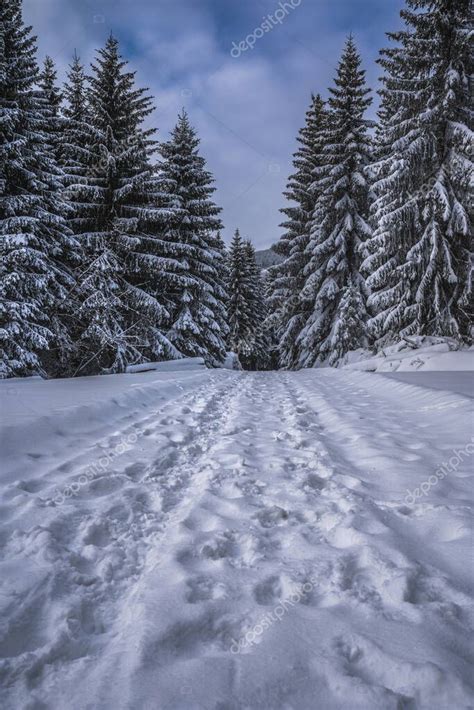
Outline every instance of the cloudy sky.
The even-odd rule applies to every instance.
[[[162,140],[166,139],[182,106],[186,107],[201,138],[201,150],[216,178],[216,201],[224,209],[225,236],[228,241],[236,226],[260,248],[266,248],[278,239],[282,193],[291,170],[291,158],[296,146],[296,135],[303,122],[311,92],[327,93],[346,35],[352,31],[363,56],[369,82],[375,87],[380,71],[375,62],[380,47],[386,45],[385,32],[400,27],[399,13],[404,0],[178,0],[177,0],[24,0],[24,19],[33,25],[39,41],[40,59],[47,53],[54,58],[62,76],[75,48],[87,64],[111,31],[120,39],[123,53],[136,71],[139,84],[149,87],[157,106],[153,119]]]

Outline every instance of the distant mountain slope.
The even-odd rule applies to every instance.
[[[271,266],[280,263],[284,258],[275,252],[271,248],[269,249],[256,251],[256,260],[259,267],[263,269],[269,268]]]

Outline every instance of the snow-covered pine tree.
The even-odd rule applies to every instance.
[[[270,362],[270,341],[267,329],[266,319],[267,311],[265,299],[265,289],[260,269],[256,261],[255,248],[250,240],[245,240],[243,244],[244,268],[246,276],[243,281],[243,294],[248,306],[250,321],[250,352],[242,354],[241,362],[245,369],[254,370],[266,369]]]
[[[90,108],[88,102],[86,77],[83,66],[77,53],[75,52],[67,74],[67,80],[63,88],[64,103],[62,107],[62,115],[64,119],[60,143],[60,162],[66,178],[66,185],[80,181],[86,183],[91,171],[91,148],[95,143],[95,135],[91,125]],[[72,192],[67,191],[68,199],[72,200],[73,196]]]
[[[170,251],[179,266],[170,293],[172,318],[168,336],[176,348],[187,356],[202,356],[209,365],[217,365],[225,359],[226,319],[224,277],[224,251],[221,239],[216,236],[222,225],[219,216],[221,210],[211,199],[215,190],[212,175],[206,170],[206,161],[199,153],[199,140],[184,110],[180,115],[169,141],[161,145],[160,183],[162,192],[166,194],[170,210],[164,237]]]
[[[83,316],[83,303],[89,295],[89,284],[86,279],[91,262],[90,251],[82,236],[86,229],[90,226],[94,207],[88,203],[90,192],[84,188],[91,184],[91,177],[97,177],[94,166],[97,161],[95,152],[97,135],[91,123],[91,114],[88,100],[87,81],[83,65],[75,51],[67,73],[67,79],[62,89],[63,103],[61,107],[62,129],[59,137],[58,154],[59,162],[63,172],[63,195],[68,204],[68,225],[77,237],[79,244],[77,259],[73,266],[74,287],[71,291],[69,301],[70,306],[69,327],[74,346],[74,351],[69,361],[67,375],[83,374],[81,367],[88,358],[88,347],[83,338],[86,322]],[[94,374],[100,371],[100,365],[93,360],[88,365],[85,371]]]
[[[57,84],[57,71],[53,60],[50,56],[46,56],[43,64],[43,68],[38,77],[38,85],[45,95],[54,116],[58,118],[62,99],[62,94]]]
[[[227,341],[229,350],[236,353],[242,360],[249,358],[252,350],[252,315],[248,295],[251,289],[244,244],[237,228],[234,234],[228,253],[228,292],[229,296],[228,305],[228,320],[229,332]]]
[[[57,72],[54,62],[51,57],[47,56],[44,61],[42,71],[38,74],[37,86],[45,105],[44,112],[47,113],[43,131],[48,134],[48,146],[47,151],[49,155],[54,154],[54,158],[55,162],[60,164],[60,147],[65,124],[64,118],[61,114],[62,93],[57,84]]]
[[[77,52],[75,51],[67,73],[67,80],[63,89],[63,95],[65,100],[65,104],[63,108],[63,114],[67,119],[82,122],[86,122],[88,115],[88,105],[86,89],[86,77],[83,65]]]
[[[62,215],[66,220],[70,229],[68,218],[70,214],[68,202],[69,198],[65,190],[67,183],[67,178],[62,168],[62,147],[68,123],[62,111],[62,103],[63,95],[57,84],[57,71],[53,60],[48,55],[44,61],[43,68],[38,77],[37,84],[39,95],[43,104],[42,112],[43,120],[43,131],[45,138],[44,150],[56,168],[56,173],[58,180],[57,194],[62,206]],[[67,297],[58,304],[58,310],[52,314],[52,319],[59,319],[64,326],[68,337],[63,337],[56,348],[45,354],[44,359],[48,371],[55,376],[70,375],[70,364],[74,349],[73,344],[77,305],[73,288],[68,291]],[[81,251],[79,243],[75,239],[73,247],[63,254],[63,264],[70,273],[75,286],[76,281],[76,272],[81,263]]]
[[[324,136],[325,165],[314,170],[315,179],[314,188],[318,194],[311,231],[311,240],[307,248],[309,260],[306,270],[307,278],[302,297],[312,301],[312,312],[299,337],[300,353],[300,365],[305,367],[323,364],[336,365],[347,352],[366,345],[366,287],[360,269],[364,241],[372,235],[368,222],[368,184],[366,173],[371,157],[371,143],[368,132],[371,123],[363,117],[371,102],[360,57],[352,37],[349,37],[339,64],[335,84],[328,102],[330,111]]]
[[[274,283],[268,268],[261,271],[261,275],[266,313],[266,317],[263,325],[268,348],[267,357],[265,363],[265,369],[272,370],[277,370],[280,366],[280,357],[279,342],[277,336],[277,332],[275,328],[275,324],[272,320],[273,314],[269,306],[270,300],[274,295]]]
[[[219,232],[211,232],[206,236],[213,255],[212,265],[213,271],[211,278],[206,279],[209,285],[208,305],[212,314],[211,322],[216,324],[211,326],[212,333],[211,338],[212,348],[211,357],[207,361],[220,366],[224,360],[226,355],[226,341],[228,332],[227,313],[228,296],[227,287],[227,255],[225,245]]]
[[[76,373],[122,371],[128,364],[150,359],[164,359],[181,356],[164,334],[165,324],[169,317],[165,304],[168,279],[176,268],[175,261],[166,255],[167,245],[161,238],[164,220],[170,216],[170,210],[159,207],[165,200],[160,194],[154,168],[149,163],[155,147],[154,130],[143,128],[144,119],[152,112],[152,102],[145,89],[135,88],[135,73],[126,71],[127,63],[120,57],[117,39],[111,36],[92,67],[92,75],[89,79],[87,116],[76,115],[75,127],[79,137],[85,121],[90,123],[91,133],[84,146],[85,151],[75,153],[77,182],[70,182],[68,189],[73,197],[70,204],[74,211],[71,223],[83,248],[84,258],[76,293],[81,304],[77,314],[80,324],[77,341]],[[72,72],[74,80],[66,94],[71,112],[75,111],[73,96],[80,96],[81,72],[74,64]],[[82,165],[86,165],[86,178],[80,175]],[[70,142],[77,148],[77,140]]]
[[[472,88],[473,58],[471,43],[474,24],[472,5],[468,0],[407,0],[406,9],[402,12],[405,28],[388,36],[396,45],[383,51],[380,62],[384,69],[382,97],[385,114],[380,134],[386,150],[378,165],[373,212],[374,234],[368,243],[369,254],[364,264],[372,294],[368,302],[373,316],[369,323],[371,335],[378,345],[396,342],[401,337],[414,334],[448,336],[471,342],[472,306],[472,289],[470,267],[472,248],[472,156],[473,134]]]
[[[228,281],[228,251],[223,239],[219,230],[215,236],[217,248],[221,257],[221,261],[220,272],[222,282],[224,287],[225,297],[225,305],[227,304],[227,300],[228,296],[226,289],[226,285]]]
[[[220,231],[218,231],[215,236],[213,234],[213,245],[215,256],[214,266],[215,268],[215,309],[214,309],[216,321],[220,329],[222,344],[219,344],[220,358],[226,349],[226,341],[229,330],[228,323],[228,315],[227,311],[229,295],[227,290],[228,278],[228,255],[226,246],[222,238]]]
[[[292,203],[281,210],[288,219],[281,226],[286,230],[275,247],[276,251],[285,257],[284,261],[270,268],[270,281],[268,305],[270,313],[267,322],[268,328],[274,332],[279,344],[279,362],[282,367],[291,368],[297,365],[299,357],[298,337],[310,313],[311,304],[302,300],[302,292],[305,281],[305,270],[308,260],[307,247],[309,243],[311,222],[317,198],[317,190],[314,186],[314,169],[321,165],[322,137],[326,112],[324,103],[319,94],[311,97],[311,103],[306,115],[306,122],[297,139],[300,145],[292,160],[296,171],[289,179],[284,197]]]
[[[61,315],[74,281],[66,265],[77,246],[64,220],[65,206],[60,198],[61,174],[50,148],[47,126],[52,109],[43,93],[35,90],[38,74],[35,38],[31,36],[31,28],[25,26],[22,17],[21,0],[2,0],[0,7],[0,118],[2,129],[0,136],[0,238],[2,257],[0,268],[0,376],[26,376],[34,371],[44,373],[47,350],[57,347],[56,359],[60,358],[69,346],[68,334]]]

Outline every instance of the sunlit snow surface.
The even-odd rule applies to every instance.
[[[295,373],[249,373],[205,369],[196,363],[178,364],[157,371],[63,381],[15,380],[0,382],[2,413],[0,528],[0,672],[2,709],[186,709],[385,710],[472,708],[472,481],[474,454],[472,399],[449,388],[449,372],[441,390],[400,382],[379,374],[346,370],[311,370]]]

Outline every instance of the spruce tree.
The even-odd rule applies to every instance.
[[[270,362],[270,342],[266,322],[267,309],[265,299],[265,288],[260,269],[256,261],[255,249],[250,240],[245,240],[243,244],[244,268],[246,277],[243,282],[243,294],[248,306],[250,322],[250,339],[249,352],[243,356],[242,364],[246,369],[253,370],[266,369]]]
[[[67,75],[67,81],[63,89],[63,95],[66,103],[63,108],[63,113],[66,118],[77,122],[85,122],[89,116],[86,89],[86,79],[84,67],[76,51],[74,52],[73,59],[69,67]]]
[[[71,144],[75,149],[85,122],[90,122],[91,131],[83,146],[84,150],[76,153],[78,179],[70,183],[68,189],[73,196],[70,202],[74,212],[70,221],[81,243],[84,256],[77,288],[79,298],[76,373],[123,371],[128,364],[150,359],[164,359],[181,356],[164,334],[168,314],[163,290],[167,275],[175,269],[174,261],[166,256],[162,239],[162,223],[170,212],[161,207],[162,200],[151,160],[155,145],[153,129],[144,129],[143,122],[152,110],[152,102],[145,89],[136,88],[134,73],[126,71],[127,64],[120,56],[117,40],[111,36],[100,52],[89,79],[87,116],[77,115],[73,126],[78,132]],[[73,65],[71,72],[74,80],[66,94],[70,98],[69,111],[74,112],[73,97],[80,94],[81,74],[78,66]],[[84,166],[86,177],[79,175]]]
[[[56,118],[59,116],[62,99],[62,94],[57,84],[57,71],[53,60],[50,56],[46,56],[43,64],[43,68],[38,78],[38,85],[46,97],[53,114]]]
[[[77,246],[65,223],[65,206],[60,197],[61,173],[55,161],[48,131],[53,109],[44,93],[35,89],[38,78],[35,38],[31,36],[31,29],[23,24],[20,0],[3,0],[0,6],[0,113],[2,122],[0,176],[0,238],[2,254],[0,269],[0,375],[5,376],[21,376],[36,372],[45,373],[46,351],[56,348],[55,359],[60,359],[69,347],[69,336],[61,315],[73,281],[67,265]]]
[[[45,120],[43,128],[43,132],[47,135],[47,151],[49,155],[53,154],[55,162],[60,164],[60,147],[63,133],[65,126],[65,121],[61,114],[62,93],[57,85],[57,73],[54,62],[48,55],[44,61],[42,70],[38,76],[37,85],[41,98],[44,103],[44,107],[43,112]]]
[[[228,322],[229,328],[228,341],[228,349],[237,354],[240,361],[250,358],[252,350],[252,315],[248,295],[251,289],[251,282],[249,278],[248,265],[244,243],[237,228],[234,234],[230,247],[228,257]]]
[[[228,255],[226,246],[219,230],[213,238],[213,245],[215,257],[214,263],[215,273],[215,300],[214,310],[216,321],[220,330],[219,355],[219,365],[222,361],[223,356],[225,359],[226,347],[226,342],[229,330],[228,323],[228,302],[229,296],[227,288],[228,280]]]
[[[308,262],[306,269],[307,278],[302,297],[312,302],[312,311],[299,337],[300,354],[299,363],[302,367],[323,364],[336,365],[348,351],[366,345],[366,288],[360,269],[365,240],[371,236],[371,230],[367,221],[369,188],[366,173],[371,157],[371,144],[368,131],[371,124],[363,116],[371,101],[365,81],[365,72],[361,67],[361,60],[351,36],[347,41],[338,69],[334,87],[330,89],[329,107],[330,111],[324,136],[324,165],[314,171],[317,197],[311,230],[311,240],[307,248]]]
[[[57,195],[61,202],[62,214],[70,230],[68,219],[70,215],[69,204],[69,196],[65,190],[67,183],[67,177],[63,170],[62,159],[62,147],[69,124],[62,110],[63,95],[57,84],[57,73],[54,62],[48,55],[38,78],[37,84],[43,105],[43,130],[45,138],[44,150],[54,164],[58,180]],[[68,376],[70,372],[70,364],[74,354],[74,347],[73,343],[76,317],[77,303],[74,297],[74,288],[76,281],[76,273],[81,263],[81,252],[79,243],[75,239],[73,247],[67,250],[63,255],[62,263],[71,275],[72,285],[68,292],[67,297],[58,304],[59,310],[53,312],[53,319],[59,319],[64,326],[64,334],[57,347],[44,356],[48,371],[55,376]]]
[[[450,336],[469,342],[472,319],[471,259],[472,247],[472,149],[473,139],[472,82],[473,64],[471,42],[474,22],[469,0],[408,0],[402,15],[406,27],[388,36],[395,45],[383,51],[380,62],[384,69],[382,96],[384,111],[380,137],[385,153],[378,163],[374,190],[373,220],[375,232],[368,244],[369,254],[364,264],[372,294],[369,301],[372,317],[369,324],[372,337],[379,345],[396,342],[400,336],[425,335]]]
[[[310,314],[312,304],[302,298],[302,292],[306,277],[306,268],[309,259],[307,249],[310,239],[311,222],[319,191],[315,187],[314,170],[322,164],[322,137],[326,113],[325,104],[319,95],[313,96],[307,113],[305,126],[301,129],[298,139],[300,146],[294,155],[293,164],[296,171],[289,179],[284,197],[292,203],[281,210],[288,219],[281,226],[286,230],[274,249],[285,258],[283,262],[270,268],[270,290],[268,302],[270,313],[267,323],[268,328],[274,332],[278,341],[279,361],[282,367],[291,368],[297,365],[299,358],[299,344],[298,337]]]
[[[169,218],[165,226],[164,237],[169,252],[178,266],[169,293],[171,318],[168,336],[175,348],[187,356],[202,356],[209,365],[217,365],[225,359],[225,341],[227,333],[225,304],[226,296],[224,281],[224,251],[222,241],[217,234],[222,225],[219,216],[221,210],[211,199],[215,190],[212,175],[207,171],[205,159],[199,154],[199,140],[186,114],[183,110],[169,140],[161,145],[160,188],[170,207]]]
[[[84,345],[80,340],[84,329],[84,320],[80,317],[82,304],[85,294],[82,281],[90,263],[86,246],[81,236],[85,228],[86,207],[84,193],[84,187],[88,182],[91,175],[92,149],[95,139],[95,134],[91,125],[86,89],[86,78],[83,66],[75,52],[67,76],[67,80],[62,89],[63,102],[60,115],[61,125],[58,143],[58,160],[63,173],[63,197],[68,205],[67,218],[68,226],[78,238],[78,249],[71,267],[74,283],[67,302],[69,331],[74,345],[64,373],[68,375],[77,374]],[[86,371],[95,374],[100,370],[92,366]]]
[[[67,74],[67,80],[63,88],[64,105],[62,106],[63,126],[59,150],[61,166],[65,174],[66,186],[78,181],[87,182],[87,177],[94,172],[91,168],[92,161],[91,148],[95,143],[95,136],[91,123],[91,114],[88,101],[87,82],[83,66],[78,56],[75,52]],[[68,199],[73,200],[73,191],[66,191]]]

